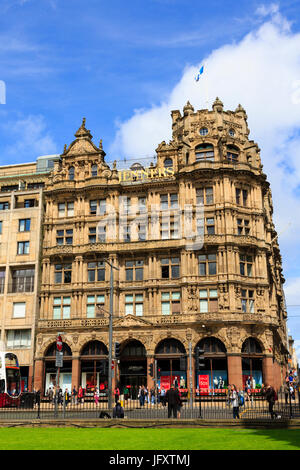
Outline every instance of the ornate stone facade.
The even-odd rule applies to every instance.
[[[193,355],[197,346],[204,347],[206,365],[201,375],[207,375],[211,384],[215,374],[222,375],[224,381],[241,387],[245,376],[252,375],[257,380],[280,386],[287,362],[286,325],[281,258],[272,217],[273,206],[270,187],[262,168],[259,145],[249,139],[246,111],[239,105],[235,111],[224,111],[222,102],[217,98],[211,110],[195,110],[189,102],[181,111],[172,111],[172,139],[169,143],[163,142],[156,148],[156,162],[147,169],[138,164],[130,171],[119,173],[115,161],[111,167],[105,162],[102,141],[96,147],[84,120],[75,135],[75,139],[64,151],[48,179],[44,191],[43,246],[42,250],[39,316],[37,326],[35,386],[44,390],[54,381],[54,358],[49,352],[58,332],[62,332],[65,345],[65,367],[62,371],[69,386],[100,384],[104,378],[99,375],[99,358],[106,357],[108,345],[109,268],[104,259],[110,260],[117,268],[114,283],[114,341],[121,343],[121,357],[114,382],[136,386],[142,383],[153,385],[148,369],[149,364],[155,363],[155,380],[179,375],[189,387],[188,371],[190,342]],[[199,386],[199,378],[192,360],[193,387]],[[188,225],[193,234],[185,229]]]

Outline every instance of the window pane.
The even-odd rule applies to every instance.
[[[94,318],[95,316],[95,306],[93,305],[87,305],[87,318]]]
[[[63,318],[65,319],[69,319],[70,317],[70,306],[64,306],[63,309]]]
[[[200,298],[207,298],[207,291],[206,289],[204,290],[201,289],[199,292],[200,294]]]
[[[200,311],[201,313],[205,313],[208,312],[208,304],[207,300],[200,300]]]
[[[162,314],[165,315],[169,315],[170,313],[170,303],[168,302],[162,302]]]
[[[217,289],[209,289],[210,297],[210,298],[214,298],[218,296],[217,291]]]
[[[125,315],[131,314],[132,316],[133,314],[133,304],[125,304]]]
[[[143,314],[143,305],[142,303],[140,304],[136,304],[136,316],[142,316]]]
[[[61,303],[61,297],[54,297],[53,302],[54,305],[60,305]]]
[[[216,273],[216,263],[209,263],[209,275],[215,275]]]
[[[61,309],[62,308],[54,306],[53,309],[53,318],[56,319],[60,319]]]
[[[87,296],[87,303],[94,303],[95,301],[95,296],[93,295],[91,296]]]
[[[170,293],[168,292],[163,292],[161,295],[162,300],[169,300],[170,298]]]

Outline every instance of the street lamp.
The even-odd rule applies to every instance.
[[[112,408],[112,361],[113,341],[113,291],[114,287],[113,284],[114,280],[113,275],[113,269],[120,270],[109,261],[109,260],[105,258],[104,260],[110,267],[110,295],[109,318],[109,347],[108,370],[108,409],[111,410]]]

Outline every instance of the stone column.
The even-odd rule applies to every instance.
[[[227,358],[228,376],[228,384],[234,384],[238,389],[242,389],[243,385],[242,376],[242,359],[240,355],[241,354],[228,354]]]
[[[34,378],[34,389],[37,390],[41,390],[43,393],[43,383],[44,367],[44,363],[43,359],[39,359],[35,361]]]
[[[75,386],[78,392],[79,385],[81,384],[80,370],[81,372],[80,361],[79,357],[73,357],[72,360],[72,390],[74,386]]]
[[[263,378],[263,382],[264,384],[268,384],[274,386],[274,370],[273,357],[271,356],[267,356],[262,359]]]

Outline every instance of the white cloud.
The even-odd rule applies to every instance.
[[[256,13],[263,19],[263,23],[237,43],[227,44],[211,52],[205,59],[205,71],[199,82],[195,82],[194,77],[204,58],[199,58],[199,63],[186,67],[180,80],[161,104],[147,109],[135,110],[131,118],[119,124],[110,152],[115,159],[124,155],[130,158],[138,158],[145,155],[153,155],[155,149],[161,141],[171,139],[171,110],[182,109],[188,99],[196,109],[207,108],[206,101],[212,104],[217,95],[224,102],[224,108],[234,110],[240,102],[247,111],[250,131],[250,138],[256,141],[261,149],[262,162],[272,189],[274,206],[274,219],[279,235],[279,241],[289,259],[293,260],[293,255],[299,251],[300,214],[300,34],[293,32],[290,24],[280,12],[276,3],[267,6],[261,5]],[[292,302],[300,303],[300,278],[288,284],[286,291]]]
[[[56,153],[57,147],[51,136],[49,134],[46,128],[46,124],[43,116],[39,115],[28,115],[30,116],[19,119],[14,122],[10,121],[2,125],[2,132],[10,134],[12,141],[14,138],[14,144],[8,146],[3,149],[2,153],[5,157],[5,161],[1,160],[1,164],[9,164],[15,160],[15,162],[19,160],[19,156],[23,161],[25,157],[29,161],[35,161],[38,156],[47,154]]]

